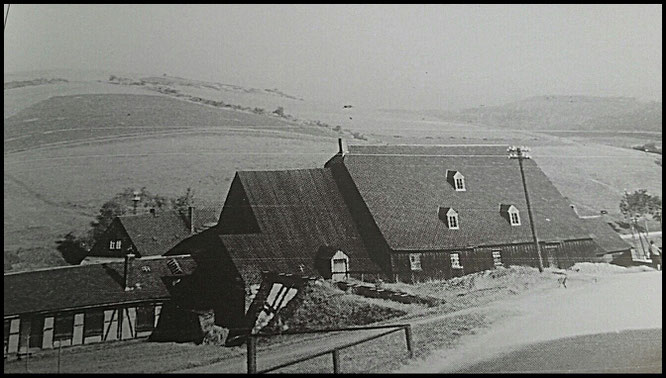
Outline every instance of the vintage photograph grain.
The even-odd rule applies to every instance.
[[[4,4],[4,374],[235,373],[373,373],[662,373],[662,8],[659,4]]]

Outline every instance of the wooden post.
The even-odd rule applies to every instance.
[[[249,334],[247,337],[247,374],[255,374],[257,370],[256,359],[256,338]]]
[[[110,321],[102,341],[106,341],[107,339],[112,326],[112,323],[115,318],[116,313],[116,309],[115,308],[112,312]]]
[[[61,354],[62,344],[62,340],[60,340],[59,343],[58,351],[57,368],[57,373],[60,374],[61,370]]]
[[[118,311],[118,317],[117,334],[117,338],[118,340],[122,340],[122,330],[124,318],[123,315],[123,308],[119,308]]]
[[[339,364],[339,351],[340,350],[336,349],[332,351],[333,363],[333,372],[334,374],[338,374],[340,373]]]
[[[410,358],[414,358],[414,355],[412,347],[412,340],[411,325],[407,325],[405,328],[405,333],[407,350],[408,350]]]
[[[29,369],[29,365],[30,347],[30,335],[32,331],[31,328],[32,323],[31,325],[29,322],[28,331],[26,335],[26,372],[30,373]]]

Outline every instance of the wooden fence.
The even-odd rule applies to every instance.
[[[292,365],[331,353],[332,357],[333,371],[336,374],[340,373],[339,362],[339,352],[344,349],[370,341],[399,331],[404,330],[405,334],[406,347],[410,357],[413,358],[412,340],[411,325],[407,324],[395,324],[397,325],[369,326],[342,328],[285,332],[277,334],[254,334],[248,335],[247,342],[247,374],[258,374],[271,372]],[[257,371],[257,357],[256,342],[257,338],[291,334],[301,334],[324,333],[346,331],[372,330],[373,329],[387,329],[387,331],[358,340],[344,344],[344,345],[331,348],[280,364],[263,370]]]

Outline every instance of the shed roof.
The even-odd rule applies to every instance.
[[[326,164],[343,164],[387,242],[393,250],[425,250],[452,249],[486,245],[498,245],[530,242],[532,238],[524,191],[518,161],[508,158],[506,146],[490,145],[444,146],[349,146],[349,152],[342,157],[333,158]],[[541,240],[554,241],[591,238],[570,205],[533,160],[525,160],[523,164],[538,235]],[[459,230],[450,230],[438,217],[439,207],[455,208],[459,215]],[[501,204],[513,204],[521,213],[522,226],[512,226],[500,212]],[[447,183],[447,170],[460,172],[465,178],[466,191],[457,191]]]
[[[140,288],[125,292],[123,284],[124,262],[70,266],[15,273],[5,273],[4,278],[4,317],[9,316],[41,312],[46,313],[90,307],[98,307],[128,302],[136,302],[169,298],[172,279],[181,275],[173,274],[167,265],[168,259],[176,259],[185,275],[192,274],[196,264],[191,257],[182,256],[134,259],[133,270],[135,282],[140,283]],[[149,269],[142,269],[146,265]]]
[[[620,237],[618,233],[614,231],[612,227],[606,221],[601,215],[596,217],[585,217],[581,218],[586,228],[595,242],[602,250],[604,254],[619,252],[630,250],[632,246]]]

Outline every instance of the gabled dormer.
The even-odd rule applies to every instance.
[[[503,218],[504,218],[513,226],[520,226],[521,224],[520,213],[518,209],[512,204],[500,204],[500,212]]]
[[[453,208],[447,207],[439,207],[438,211],[438,215],[440,219],[446,224],[449,229],[459,229],[459,217],[457,212]]]
[[[465,179],[463,175],[458,171],[454,170],[447,170],[446,174],[447,180],[448,183],[457,191],[466,191]]]

